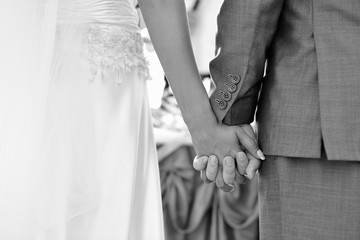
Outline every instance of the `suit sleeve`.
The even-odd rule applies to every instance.
[[[216,39],[217,56],[210,63],[210,72],[216,86],[216,88],[212,91],[210,99],[212,107],[219,121],[229,125],[236,125],[250,123],[253,121],[258,99],[259,91],[263,77],[266,58],[266,52],[271,43],[273,37],[276,30],[283,3],[283,0],[225,0],[221,8],[218,18],[218,33]]]

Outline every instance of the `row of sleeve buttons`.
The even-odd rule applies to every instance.
[[[218,90],[218,93],[221,95],[222,99],[216,98],[215,101],[218,105],[219,109],[224,110],[222,109],[226,109],[227,105],[227,102],[231,100],[232,96],[232,93],[236,92],[238,83],[239,83],[241,79],[240,75],[231,73],[227,75],[227,81],[223,84],[226,86],[226,90],[222,89]]]

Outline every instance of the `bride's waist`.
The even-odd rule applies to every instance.
[[[77,24],[75,25],[94,23],[115,25],[120,28],[130,31],[134,31],[139,30],[138,24],[139,20],[135,9],[113,8],[97,8],[93,9],[89,8],[71,8],[64,6],[66,7],[60,7],[58,14],[58,24]]]

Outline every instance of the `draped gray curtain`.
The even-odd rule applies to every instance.
[[[258,210],[257,181],[253,180],[243,185],[237,185],[235,190],[231,193],[225,193],[217,189],[214,184],[203,184],[199,176],[199,173],[192,168],[192,161],[195,155],[192,147],[183,146],[178,149],[160,162],[160,169],[165,227],[166,240],[251,240],[258,239]]]

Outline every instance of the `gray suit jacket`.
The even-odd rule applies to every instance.
[[[225,0],[218,17],[217,56],[210,64],[210,71],[216,86],[211,96],[211,103],[220,122],[231,125],[253,122],[255,110],[259,126],[259,143],[266,154],[298,157],[319,158],[323,142],[329,160],[351,160],[360,161],[360,0]],[[266,75],[264,78],[264,67],[267,60]]]

